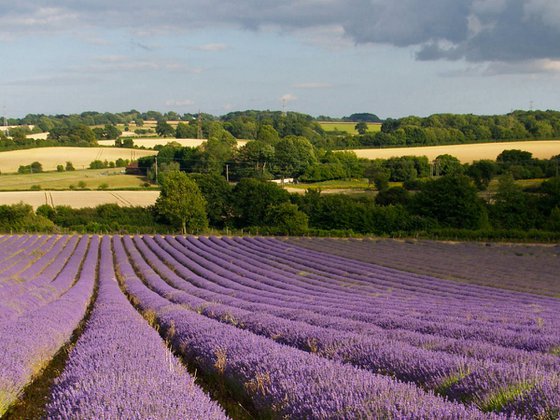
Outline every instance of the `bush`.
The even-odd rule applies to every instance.
[[[107,161],[95,160],[91,162],[89,166],[90,169],[103,169],[108,167],[108,163]]]
[[[129,164],[129,160],[121,159],[123,158],[117,158],[115,162],[115,167],[125,167]]]
[[[410,200],[410,193],[405,189],[401,187],[393,187],[386,189],[379,192],[375,199],[376,204],[383,206],[392,205],[407,205]]]
[[[298,209],[297,205],[288,203],[281,203],[281,204],[269,207],[266,212],[265,221],[267,226],[272,228],[275,233],[283,235],[302,235],[306,233],[308,229],[308,219],[307,215]]]
[[[64,172],[64,166],[60,164],[56,167],[57,172]]]
[[[73,162],[67,161],[66,163],[65,170],[68,171],[74,171],[75,169],[72,163]]]
[[[40,173],[43,171],[41,163],[36,161],[37,162],[34,162],[29,165],[23,165],[19,166],[18,171],[18,173],[23,174]]]
[[[469,178],[463,175],[454,175],[452,176],[444,176],[440,178],[426,183],[422,188],[420,192],[415,195],[412,207],[414,212],[419,215],[437,220],[442,227],[460,228],[469,229],[479,229],[485,227],[484,224],[487,223],[487,216],[486,209],[483,202],[477,195],[477,190]]]
[[[5,232],[18,232],[22,233],[27,232],[56,232],[56,226],[47,218],[39,214],[35,214],[31,205],[20,203],[19,204],[9,205],[0,205],[0,231]]]

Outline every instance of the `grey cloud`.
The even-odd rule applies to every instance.
[[[343,28],[344,34],[356,43],[379,43],[416,48],[418,60],[455,60],[464,59],[471,62],[512,62],[545,59],[560,59],[560,3],[556,0],[287,0],[282,2],[267,0],[162,0],[156,3],[146,0],[127,1],[93,0],[45,0],[40,9],[34,1],[13,0],[0,14],[0,31],[32,31],[34,21],[41,28],[61,28],[63,22],[69,26],[84,25],[91,27],[124,27],[138,34],[147,29],[174,33],[220,25],[256,30],[265,27],[275,27],[287,32],[332,26]],[[12,22],[29,22],[23,29]]]

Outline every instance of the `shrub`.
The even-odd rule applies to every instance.
[[[100,160],[95,160],[91,162],[89,166],[90,169],[102,169],[107,168],[108,164],[108,163],[106,160],[105,162]]]
[[[266,212],[265,219],[267,226],[271,227],[274,233],[285,235],[302,235],[308,231],[308,218],[306,214],[299,210],[297,205],[285,202],[278,205],[270,206]]]
[[[43,171],[41,163],[36,161],[37,162],[34,162],[29,165],[23,165],[19,166],[18,171],[18,173],[23,174],[39,173]]]
[[[22,203],[11,205],[0,205],[0,231],[5,232],[54,232],[56,228],[52,221],[41,215],[35,214],[31,205]]]

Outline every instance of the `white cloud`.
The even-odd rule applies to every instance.
[[[225,44],[221,43],[208,43],[210,44],[206,44],[195,47],[194,49],[199,51],[210,52],[220,52],[225,50],[229,47]]]
[[[534,60],[512,63],[491,63],[484,72],[484,74],[493,76],[496,75],[508,74],[547,75],[560,75],[560,60],[541,59],[543,60]]]
[[[280,101],[288,103],[289,102],[297,101],[298,97],[291,93],[287,93],[280,97]]]
[[[329,83],[315,82],[308,82],[304,83],[298,83],[293,85],[294,88],[301,89],[326,89],[334,87],[334,85]]]
[[[180,99],[178,100],[167,100],[165,103],[166,107],[167,106],[186,107],[194,105],[195,103],[193,100],[189,99]]]

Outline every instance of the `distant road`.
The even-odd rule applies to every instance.
[[[541,141],[519,141],[492,143],[464,144],[415,147],[383,148],[359,149],[352,149],[358,157],[370,159],[387,159],[392,157],[409,156],[427,156],[429,160],[434,160],[438,155],[447,154],[457,157],[462,163],[470,163],[476,160],[488,159],[495,160],[500,153],[505,150],[516,149],[531,152],[534,158],[548,159],[556,155],[560,155],[560,140],[545,140]]]
[[[25,191],[23,192],[0,192],[0,205],[7,204],[15,204],[21,202],[32,205],[34,209],[44,204],[48,204],[52,206],[58,206],[63,205],[75,208],[94,207],[103,204],[113,203],[122,206],[140,206],[145,207],[154,204],[159,195],[159,191]]]

